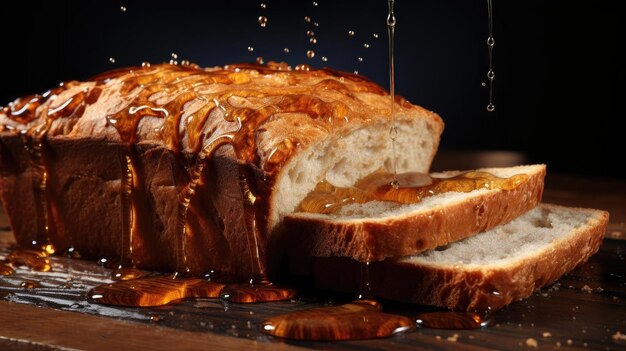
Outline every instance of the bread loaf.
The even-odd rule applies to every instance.
[[[58,253],[71,246],[85,258],[127,258],[140,268],[167,271],[185,269],[195,274],[217,269],[244,278],[267,267],[266,243],[278,224],[321,179],[330,179],[334,184],[348,186],[376,170],[392,168],[391,146],[388,139],[390,98],[384,89],[360,76],[329,70],[291,69],[285,65],[272,63],[267,66],[236,65],[203,69],[194,65],[157,65],[117,70],[84,82],[68,82],[45,93],[17,99],[0,110],[0,145],[1,197],[20,246],[52,244]],[[443,126],[440,117],[399,97],[395,102],[397,129],[397,165],[399,172],[426,172],[436,151]],[[249,262],[258,256],[258,268]]]

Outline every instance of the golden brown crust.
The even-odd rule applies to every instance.
[[[603,211],[577,209],[581,211],[591,211],[595,212],[586,224],[574,230],[572,234],[525,258],[508,265],[478,267],[460,266],[456,267],[432,264],[428,265],[402,261],[388,260],[371,264],[370,269],[370,285],[375,295],[393,300],[444,307],[452,310],[477,311],[496,310],[512,302],[529,297],[534,291],[557,280],[563,275],[587,260],[598,250],[602,242],[608,221],[608,213]],[[336,258],[318,258],[315,263],[314,273],[317,287],[328,289],[353,292],[358,288],[359,264],[354,261]],[[541,205],[548,208],[552,205]]]
[[[491,191],[463,201],[440,206],[433,209],[402,215],[390,216],[379,219],[366,218],[359,220],[340,220],[298,215],[288,216],[284,219],[282,231],[285,240],[292,240],[293,244],[289,249],[292,255],[330,257],[334,256],[351,258],[362,262],[383,260],[389,257],[400,257],[414,254],[459,240],[480,232],[488,230],[500,224],[509,222],[539,204],[543,192],[545,173],[545,166],[540,166],[534,173],[530,174],[526,182],[512,190]]]

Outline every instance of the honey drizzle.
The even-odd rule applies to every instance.
[[[489,35],[487,40],[488,54],[488,61],[489,69],[487,73],[487,77],[489,82],[489,100],[488,104],[486,108],[488,112],[492,112],[495,110],[495,106],[493,103],[493,87],[495,75],[493,68],[493,49],[495,45],[495,41],[493,35],[493,15],[492,8],[493,0],[487,0],[488,20]]]
[[[31,243],[33,249],[40,250],[46,254],[53,254],[56,250],[51,241],[51,231],[56,230],[52,220],[54,218],[55,206],[48,187],[49,177],[46,156],[46,148],[44,140],[53,122],[60,118],[78,117],[82,115],[88,102],[84,101],[89,98],[93,100],[92,91],[87,88],[78,92],[54,108],[50,108],[51,104],[65,91],[76,86],[78,82],[66,82],[40,95],[34,95],[17,100],[1,110],[10,119],[26,126],[40,118],[41,122],[32,127],[16,130],[21,138],[30,157],[30,166],[34,170],[33,183],[33,193],[35,197],[35,203],[38,227],[35,238]],[[72,245],[71,234],[69,240],[70,248]]]
[[[396,20],[394,12],[394,0],[388,0],[388,15],[387,20],[388,38],[389,56],[388,54],[389,66],[390,110],[391,126],[389,130],[392,149],[392,158],[393,178],[391,184],[395,189],[399,186],[397,175],[396,139],[397,139],[398,132],[396,124],[395,107],[395,66],[394,62],[395,30]]]
[[[425,174],[414,172],[398,174],[399,185],[397,189],[392,185],[393,175],[385,172],[378,172],[364,178],[356,183],[354,187],[341,188],[335,187],[326,181],[321,181],[312,192],[307,195],[298,206],[297,211],[327,214],[339,213],[345,205],[354,204],[360,204],[373,201],[387,201],[402,204],[411,204],[418,203],[427,197],[447,192],[469,192],[480,189],[493,189],[512,190],[528,180],[527,174],[518,174],[505,179],[486,172],[476,171],[470,171],[448,178],[431,177]]]

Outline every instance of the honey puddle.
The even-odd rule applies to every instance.
[[[301,340],[328,341],[384,338],[403,333],[414,328],[414,322],[407,317],[382,312],[382,306],[375,300],[365,299],[342,305],[317,308],[274,316],[264,321],[261,328],[264,333],[277,337]]]
[[[30,250],[15,250],[9,253],[6,258],[5,261],[9,263],[14,266],[25,266],[36,271],[47,272],[51,270],[52,268],[48,254],[44,251]]]

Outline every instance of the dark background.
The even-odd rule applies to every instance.
[[[512,150],[527,153],[530,162],[547,162],[549,171],[624,178],[626,142],[623,126],[626,115],[623,108],[626,58],[617,51],[624,51],[624,13],[618,1],[494,1],[494,28],[495,112],[487,113],[488,89],[480,85],[487,80],[487,1],[466,0],[422,1],[397,0],[396,91],[413,102],[440,113],[446,123],[441,148],[465,150]],[[131,1],[91,1],[2,2],[0,26],[0,75],[0,106],[24,94],[44,91],[62,81],[87,78],[99,72],[123,66],[138,65],[143,61],[158,62],[169,61],[172,53],[203,66],[209,66],[255,60],[258,56],[295,65],[301,63],[358,72],[388,87],[387,65],[386,0],[342,1],[318,0],[319,6],[314,6],[312,1]],[[306,30],[313,30],[319,43],[310,45]],[[261,28],[256,21],[260,15],[268,16],[267,28]],[[306,50],[316,51],[314,59],[306,58]],[[312,18],[310,24],[304,21],[305,15]]]

